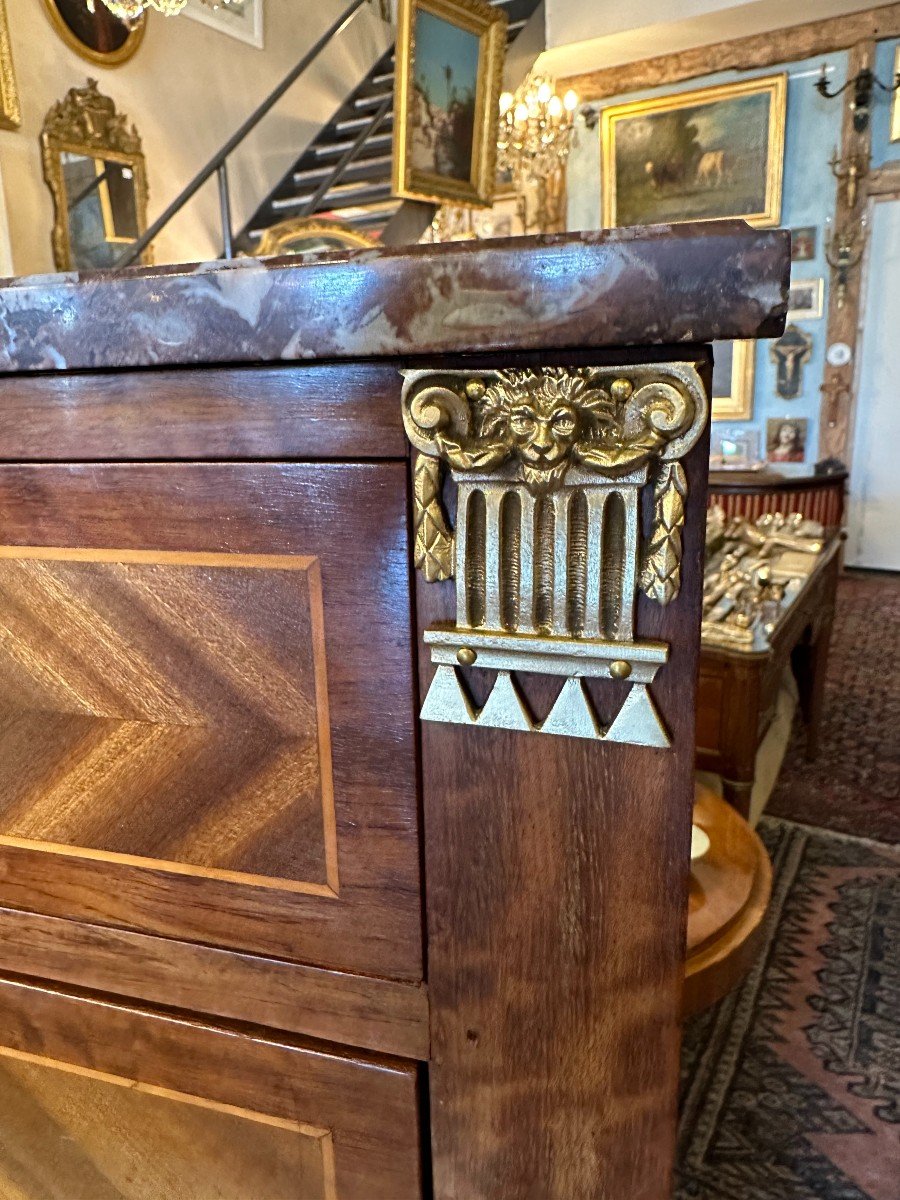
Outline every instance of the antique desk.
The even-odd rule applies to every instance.
[[[307,264],[245,262],[80,278],[75,275],[16,281],[0,289],[0,1037],[0,1193],[21,1197],[268,1200],[663,1200],[672,1170],[689,841],[706,465],[707,339],[776,337],[784,324],[788,234],[716,225],[326,256]]]
[[[790,666],[797,681],[801,713],[806,724],[806,754],[811,758],[816,755],[828,654],[840,566],[841,537],[833,530],[814,568],[769,637],[761,637],[748,647],[729,647],[702,640],[697,703],[697,766],[722,775],[724,797],[744,816],[749,816],[757,753],[773,719],[782,678]]]

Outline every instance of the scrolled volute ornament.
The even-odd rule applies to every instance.
[[[662,746],[670,743],[647,687],[668,654],[664,643],[635,641],[636,592],[640,586],[656,603],[667,604],[678,595],[687,477],[678,462],[697,441],[707,418],[707,397],[693,362],[612,367],[508,369],[471,372],[418,370],[403,372],[402,413],[407,436],[420,453],[414,469],[415,563],[430,583],[456,577],[456,626],[425,631],[437,670],[421,713],[424,719]],[[551,712],[540,722],[531,716],[514,677],[515,670],[566,676],[566,681]],[[583,680],[593,676],[630,681],[631,691],[611,727],[602,728]],[[498,677],[486,704],[477,712],[467,694],[458,666],[494,669]],[[441,463],[448,466],[457,489],[456,529],[452,530],[442,505]],[[642,536],[640,493],[649,482],[654,485],[653,523],[647,537]]]

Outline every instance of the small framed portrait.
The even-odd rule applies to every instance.
[[[227,5],[221,4],[214,9],[198,0],[190,0],[183,14],[215,30],[260,49],[264,49],[263,8],[263,0],[230,0]]]
[[[712,384],[712,421],[737,421],[748,420],[752,418],[755,363],[755,343],[751,341],[714,342],[713,348],[714,362]]]
[[[54,27],[63,41],[80,56],[96,64],[107,67],[120,65],[132,57],[142,42],[146,26],[146,13],[132,20],[125,20],[115,15],[102,3],[96,3],[91,10],[83,0],[44,0],[45,8]]]
[[[736,218],[761,226],[776,225],[780,219],[785,132],[786,76],[782,74],[608,107],[603,110],[601,135],[603,201],[602,224],[608,227]]]
[[[800,463],[805,462],[808,424],[807,418],[776,419],[767,420],[766,456],[767,461],[775,463]]]
[[[393,189],[396,195],[433,201],[489,206],[494,195],[500,94],[507,25],[505,12],[480,0],[400,0],[396,57]]]
[[[805,226],[791,229],[791,260],[797,262],[813,260],[816,256],[817,242],[817,228],[813,226]]]
[[[823,312],[823,304],[824,282],[822,278],[815,279],[791,281],[789,291],[788,312],[787,316],[789,320],[822,318]]]

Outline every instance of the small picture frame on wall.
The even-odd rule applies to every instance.
[[[198,0],[190,0],[183,14],[196,21],[238,40],[242,41],[260,50],[264,49],[264,29],[263,0],[230,0],[230,4],[212,8]]]
[[[791,262],[809,261],[815,258],[817,247],[817,228],[813,226],[804,226],[791,229]]]
[[[892,113],[890,135],[891,142],[900,142],[900,91],[893,93],[892,102]],[[895,79],[900,73],[900,43],[895,49],[894,69]]]
[[[752,418],[755,362],[755,343],[751,341],[724,341],[713,344],[712,421],[744,421]]]
[[[816,279],[791,281],[789,291],[788,312],[787,316],[789,320],[798,320],[820,319],[823,314],[824,281],[821,277]]]
[[[801,463],[805,461],[808,429],[808,420],[804,418],[775,418],[767,420],[766,435],[766,458],[768,462],[783,463]]]

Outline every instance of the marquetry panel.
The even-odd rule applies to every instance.
[[[0,906],[377,977],[421,980],[421,922],[405,463],[135,463],[131,464],[0,466],[0,889]]]
[[[257,1030],[252,1033],[217,1027],[196,1016],[190,1020],[0,976],[0,1195],[5,1200],[422,1200],[416,1066],[399,1060],[324,1047]]]
[[[320,569],[317,559],[305,557],[0,548],[0,841],[137,864],[149,862],[186,873],[334,895],[338,889]]]
[[[0,1156],[0,1195],[26,1200],[153,1200],[177,1196],[181,1200],[246,1200],[250,1197],[335,1200],[333,1146],[329,1131],[220,1104],[181,1093],[58,1063],[49,1065],[34,1056],[0,1049],[0,1105],[3,1152]]]

